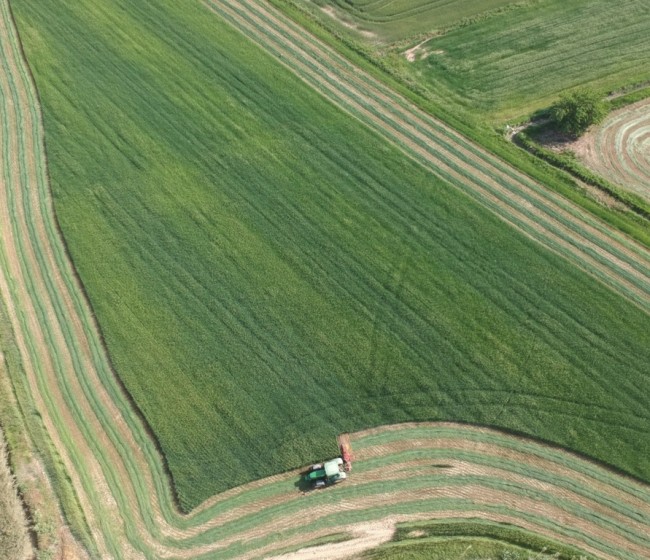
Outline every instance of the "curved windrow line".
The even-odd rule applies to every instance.
[[[253,0],[238,2],[209,0],[208,6],[245,35],[277,58],[286,66],[323,95],[396,145],[408,155],[494,212],[503,219],[546,246],[568,258],[648,311],[650,307],[650,252],[583,213],[570,202],[551,192],[416,107],[346,60],[269,5]]]
[[[646,100],[611,114],[602,124],[593,138],[589,139],[593,150],[588,149],[587,156],[588,165],[623,187],[632,191],[650,201],[650,103]]]
[[[0,234],[0,289],[11,322],[31,396],[75,490],[79,505],[91,529],[89,548],[95,558],[252,558],[352,526],[360,520],[390,517],[395,521],[452,516],[470,516],[510,522],[606,558],[640,559],[648,556],[649,488],[564,452],[488,430],[450,424],[416,424],[369,431],[352,436],[357,456],[353,478],[343,486],[304,496],[296,490],[297,472],[275,476],[217,495],[185,517],[176,510],[160,456],[111,373],[95,324],[65,252],[54,220],[46,173],[42,126],[37,96],[19,45],[7,0],[0,0]],[[429,465],[437,460],[449,465],[443,476]]]

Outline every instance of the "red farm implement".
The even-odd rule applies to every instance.
[[[340,449],[341,454],[341,458],[343,459],[345,471],[349,472],[352,468],[352,464],[353,458],[352,449],[348,433],[343,433],[338,436],[338,442]]]

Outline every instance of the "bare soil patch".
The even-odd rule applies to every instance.
[[[432,37],[428,37],[416,45],[406,50],[402,53],[409,62],[414,62],[417,60],[423,60],[427,58],[432,55],[441,55],[445,53],[445,51],[441,49],[431,50],[426,48],[426,44]]]

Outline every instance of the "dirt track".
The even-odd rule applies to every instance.
[[[487,430],[443,424],[400,426],[351,435],[357,463],[350,482],[321,494],[302,495],[293,487],[297,472],[271,477],[212,498],[187,517],[176,513],[158,454],[114,381],[94,324],[55,228],[45,169],[42,125],[34,89],[21,54],[5,0],[0,0],[0,30],[3,70],[0,74],[2,129],[2,172],[0,184],[0,294],[5,301],[32,398],[75,490],[80,507],[89,524],[97,558],[191,558],[219,550],[219,557],[253,558],[327,534],[355,529],[346,514],[363,512],[371,522],[386,518],[392,522],[452,515],[515,521],[521,526],[592,551],[605,558],[643,558],[650,554],[649,538],[638,534],[640,527],[649,526],[648,489],[565,454],[541,463],[539,458],[553,451],[526,442],[540,453],[519,451],[511,470],[487,468],[481,464],[480,456],[508,458],[524,442]],[[409,452],[417,449],[419,453],[450,453],[444,461],[455,466],[441,480],[438,471],[422,473]],[[394,431],[401,437],[396,442],[364,447],[365,439]],[[396,514],[390,509],[397,504],[427,504],[426,513]],[[80,554],[71,541],[62,538],[60,548],[66,558]],[[474,455],[476,460],[454,461],[458,448]],[[526,498],[528,492],[543,491],[548,501]],[[553,481],[540,480],[536,468],[555,475]],[[391,465],[378,470],[371,463],[381,457]],[[593,512],[593,518],[575,514],[585,508]],[[621,245],[622,254],[636,254],[637,250]],[[574,525],[570,535],[566,530],[567,523]],[[530,465],[531,474],[519,472]],[[264,536],[271,541],[256,544]],[[427,435],[412,436],[424,429]]]

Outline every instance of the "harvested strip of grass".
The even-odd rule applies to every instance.
[[[568,560],[582,556],[586,559],[593,557],[577,549],[541,537],[508,524],[491,523],[480,519],[461,519],[447,521],[408,523],[398,525],[393,541],[401,542],[406,541],[411,542],[429,538],[436,538],[441,540],[447,537],[478,537],[516,546],[536,554],[554,555],[559,560]]]

